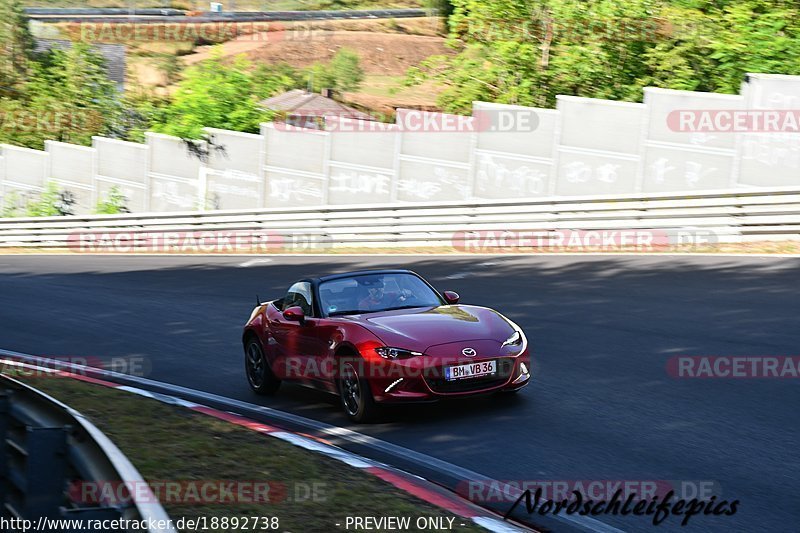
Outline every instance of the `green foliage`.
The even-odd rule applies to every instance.
[[[359,57],[356,52],[348,48],[341,48],[333,57],[330,64],[330,68],[336,84],[334,88],[340,91],[351,91],[357,89],[360,85],[364,78],[364,73],[363,69],[360,65]]]
[[[95,209],[95,214],[113,214],[128,213],[130,212],[127,206],[128,199],[121,191],[119,187],[115,185],[110,188],[106,197],[98,202]]]
[[[167,53],[165,54],[158,54],[156,61],[156,66],[165,76],[167,84],[173,84],[177,82],[179,78],[179,75],[182,69],[182,65],[177,55]]]
[[[264,99],[273,96],[279,92],[302,86],[303,82],[302,75],[295,69],[287,63],[280,63],[276,64],[261,64],[257,65],[252,74],[255,94],[259,99]]]
[[[353,91],[359,87],[364,78],[364,72],[358,55],[355,51],[348,48],[340,48],[328,64],[316,63],[305,70],[306,84],[313,92],[318,92],[325,88],[329,88],[339,92]]]
[[[643,58],[651,75],[642,81],[662,87],[675,88],[689,87],[694,90],[728,93],[737,93],[746,72],[757,72],[800,75],[800,3],[775,0],[746,0],[738,2],[695,2],[699,7],[673,8],[667,11],[676,29],[672,38],[653,47]]]
[[[332,71],[328,65],[321,63],[316,63],[305,69],[305,73],[306,83],[304,88],[308,89],[312,92],[319,92],[324,88],[328,88],[335,89],[336,81]]]
[[[425,0],[423,3],[425,7],[429,9],[433,9],[437,10],[437,15],[443,17],[448,17],[453,14],[455,7],[452,0]]]
[[[120,117],[121,109],[115,84],[107,78],[103,58],[86,44],[76,43],[66,51],[57,49],[41,55],[27,65],[27,78],[12,97],[0,98],[0,142],[41,149],[45,140],[49,139],[86,145],[90,144],[92,136],[108,133]]]
[[[800,6],[795,2],[779,0],[527,0],[452,0],[455,9],[449,19],[450,34],[449,45],[457,50],[456,56],[434,56],[408,72],[407,84],[415,84],[432,78],[446,85],[439,102],[446,111],[468,113],[474,100],[548,107],[554,106],[557,93],[617,100],[638,101],[642,100],[642,88],[649,85],[676,89],[736,93],[746,72],[800,74]]]
[[[203,139],[203,127],[209,127],[248,132],[259,132],[261,122],[272,120],[275,114],[262,108],[258,102],[275,94],[292,88],[311,86],[314,91],[330,88],[340,91],[352,90],[358,87],[364,77],[357,52],[347,49],[340,49],[329,64],[316,63],[301,73],[286,64],[253,66],[245,57],[238,57],[232,62],[225,62],[218,51],[209,59],[186,70],[175,94],[165,106],[143,98],[134,108],[143,125],[149,122],[152,130],[186,139]],[[125,136],[137,141],[146,127],[130,128]]]
[[[0,19],[0,97],[15,97],[28,72],[33,53],[34,43],[33,38],[29,30],[27,18],[24,12],[22,3],[18,0],[0,0],[0,11],[4,15]]]
[[[123,112],[115,123],[113,129],[109,131],[108,136],[134,142],[145,143],[145,132],[149,131],[154,123],[163,122],[166,110],[170,102],[168,98],[156,94],[151,90],[138,87],[133,90],[129,90],[123,101]]]
[[[47,183],[44,190],[40,195],[38,199],[30,199],[26,206],[27,216],[34,217],[65,216],[74,214],[74,204],[76,203],[73,195],[70,191],[60,189],[56,183],[51,181]]]
[[[3,199],[2,211],[0,213],[0,218],[9,218],[22,216],[23,212],[23,208],[19,192],[15,190],[8,193]]]
[[[261,69],[253,72],[251,63],[242,57],[229,64],[222,61],[220,52],[216,52],[210,59],[187,69],[172,100],[152,127],[153,131],[190,139],[201,138],[203,127],[212,127],[247,132],[259,132],[259,123],[270,120],[272,114],[259,106],[260,99],[295,85],[295,80],[280,71],[274,73]]]

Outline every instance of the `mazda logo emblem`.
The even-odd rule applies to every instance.
[[[463,355],[469,357],[474,357],[477,353],[475,349],[471,348],[465,348],[461,351]]]

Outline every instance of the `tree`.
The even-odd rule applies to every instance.
[[[800,74],[800,6],[795,2],[775,0],[453,0],[454,12],[449,18],[450,36],[448,44],[458,52],[453,56],[434,56],[409,71],[406,83],[414,84],[431,79],[446,85],[438,104],[447,111],[469,113],[474,100],[546,107],[554,107],[556,94],[563,94],[641,102],[643,87],[650,85],[668,88],[737,93],[745,71]]]
[[[753,72],[800,75],[800,3],[779,0],[741,0],[739,1],[697,2],[685,8],[679,3],[664,10],[672,30],[669,38],[660,42],[643,57],[649,72],[641,82],[661,87],[738,94],[745,73]]]
[[[29,70],[29,64],[33,56],[34,42],[29,29],[28,19],[19,0],[0,0],[0,6],[3,16],[0,20],[0,97],[17,97],[18,92]]]
[[[355,51],[348,48],[341,48],[336,53],[332,59],[330,65],[331,74],[334,80],[336,90],[343,91],[353,91],[359,87],[364,78],[364,71],[360,64],[359,56]]]
[[[153,124],[165,122],[165,114],[170,102],[168,97],[156,94],[153,90],[139,86],[129,87],[122,103],[122,112],[119,119],[115,121],[113,127],[108,131],[107,136],[134,142],[145,143],[145,133],[151,129]]]
[[[306,88],[313,92],[319,92],[325,88],[336,89],[336,80],[331,69],[328,65],[321,63],[315,63],[305,69],[305,81],[304,88]]]
[[[364,78],[364,71],[360,64],[359,55],[353,50],[345,47],[338,50],[328,64],[316,63],[305,70],[306,85],[314,92],[318,92],[323,89],[329,88],[339,92],[353,91],[359,87]]]
[[[446,18],[453,14],[455,7],[453,4],[452,0],[425,0],[424,4],[426,8],[431,9],[435,9],[438,16]]]
[[[5,122],[0,130],[0,141],[41,149],[45,140],[49,139],[80,144],[91,144],[91,136],[104,134],[112,130],[121,113],[119,98],[115,84],[107,77],[103,58],[85,43],[75,43],[67,50],[55,49],[39,56],[36,60],[29,63],[29,76],[14,99],[8,98],[0,99],[0,108]]]
[[[260,123],[271,119],[272,113],[261,108],[258,100],[294,85],[295,81],[281,72],[271,76],[264,70],[253,71],[251,63],[243,57],[238,57],[230,64],[223,62],[220,51],[216,50],[211,58],[187,69],[170,104],[164,109],[164,113],[153,126],[153,131],[190,139],[201,138],[204,126],[247,132],[259,132]]]

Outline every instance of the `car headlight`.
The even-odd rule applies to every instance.
[[[517,346],[521,345],[523,340],[522,333],[517,330],[507,339],[502,343],[501,347],[510,346]]]
[[[412,357],[421,356],[423,353],[404,349],[392,347],[379,347],[374,350],[381,356],[386,359],[403,359]]]

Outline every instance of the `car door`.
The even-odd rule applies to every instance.
[[[294,284],[289,288],[282,304],[281,311],[297,305],[304,311],[305,319],[301,322],[288,320],[280,313],[273,313],[268,319],[268,326],[276,345],[276,368],[273,369],[281,379],[287,379],[305,381],[317,381],[321,378],[317,363],[328,346],[324,339],[320,338],[317,326],[319,319],[315,317],[313,293],[309,282],[302,281]]]

